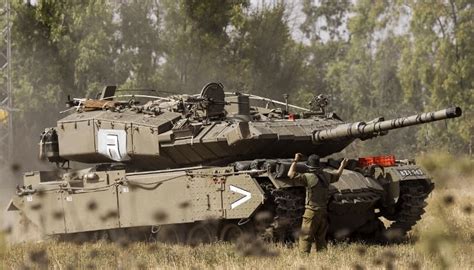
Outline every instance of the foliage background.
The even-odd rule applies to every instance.
[[[474,11],[471,0],[416,1],[408,0],[358,1],[342,0],[255,1],[245,0],[127,0],[117,1],[95,0],[89,1],[13,0],[13,37],[14,105],[21,111],[15,113],[16,159],[27,156],[34,160],[39,133],[47,126],[54,126],[68,96],[77,97],[92,97],[106,85],[116,84],[123,88],[152,88],[179,93],[196,93],[208,81],[221,81],[228,91],[243,91],[281,100],[284,93],[289,93],[291,102],[305,106],[313,94],[330,94],[331,108],[348,121],[371,120],[378,116],[395,117],[457,105],[463,107],[463,118],[395,131],[383,138],[353,144],[342,154],[350,156],[393,153],[410,159],[417,153],[436,149],[458,154],[472,154],[473,143],[474,69]]]

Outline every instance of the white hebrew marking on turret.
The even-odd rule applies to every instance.
[[[110,157],[114,160],[121,160],[122,158],[120,153],[119,144],[119,140],[117,135],[115,134],[108,134],[107,137],[107,151]]]
[[[128,156],[126,151],[127,139],[127,135],[125,130],[118,130],[100,129],[97,136],[98,138],[98,152],[103,155],[115,161],[122,161],[129,160],[129,156]]]

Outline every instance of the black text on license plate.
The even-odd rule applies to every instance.
[[[400,174],[404,177],[409,176],[424,176],[424,174],[422,170],[418,168],[415,168],[411,169],[400,169],[398,170]]]

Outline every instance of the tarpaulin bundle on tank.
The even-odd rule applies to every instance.
[[[287,174],[291,165],[291,160],[290,162],[284,161],[286,162],[276,162],[274,165],[274,171],[272,171],[272,176],[276,179],[288,178]],[[304,173],[308,171],[308,167],[302,162],[298,162],[296,166],[296,171],[299,173]]]
[[[257,170],[267,170],[271,174],[274,179],[278,179],[287,178],[287,174],[289,169],[291,165],[291,160],[286,159],[284,160],[276,160],[256,159],[258,160],[243,161],[235,162],[234,167],[237,171],[250,170],[250,169]],[[300,173],[304,173],[309,169],[305,166],[304,162],[299,162],[296,169]]]
[[[234,163],[234,167],[237,171],[250,170],[267,170],[268,166],[272,166],[270,165],[276,161],[277,160],[257,159],[255,160],[239,161]]]

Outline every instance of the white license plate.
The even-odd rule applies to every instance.
[[[405,177],[408,176],[423,176],[425,175],[423,171],[421,169],[417,168],[411,168],[409,169],[398,169],[398,171],[401,175]]]

